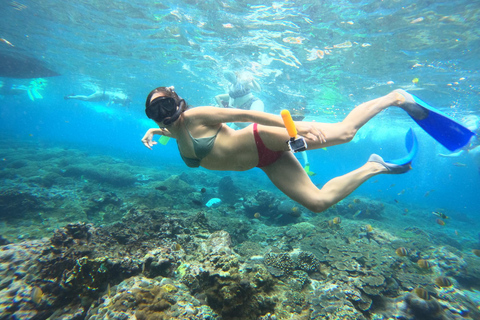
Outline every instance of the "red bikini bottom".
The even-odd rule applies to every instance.
[[[258,132],[257,123],[254,123],[253,128],[254,137],[257,148],[257,149],[259,160],[257,167],[261,168],[269,165],[273,163],[281,157],[283,153],[283,151],[274,151],[270,149],[267,148],[263,142]]]

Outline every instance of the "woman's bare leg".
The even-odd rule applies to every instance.
[[[327,142],[325,143],[321,143],[317,141],[308,140],[307,142],[311,149],[341,144],[351,141],[359,129],[380,112],[391,106],[400,106],[406,100],[402,95],[396,92],[391,92],[385,96],[363,103],[358,106],[351,111],[342,122],[330,124],[326,123],[320,123],[316,124],[320,130],[322,130],[325,135]]]
[[[376,162],[368,162],[358,169],[329,181],[320,189],[316,187],[293,154],[289,152],[285,152],[283,156],[274,163],[262,169],[274,184],[278,188],[285,194],[293,200],[301,204],[313,212],[322,212],[334,204],[345,198],[363,183],[373,176],[383,173],[388,173],[388,169]]]
[[[385,96],[363,103],[352,110],[341,123],[328,123],[310,122],[308,123],[316,127],[323,132],[327,141],[323,143],[317,140],[313,140],[306,138],[309,150],[346,143],[352,140],[359,129],[377,114],[390,106],[400,106],[405,100],[404,96],[397,92],[391,92]],[[259,126],[260,135],[266,146],[272,150],[286,150],[286,145],[283,137],[289,138],[283,128],[273,127]],[[281,133],[283,139],[279,140],[278,137]]]
[[[316,187],[293,154],[286,151],[283,156],[274,163],[262,169],[279,189],[293,200],[299,203],[314,212],[321,212],[348,196],[363,183],[373,176],[384,173],[395,173],[379,162],[369,161],[359,168],[344,175],[331,179],[320,190]],[[307,140],[310,149],[314,149],[344,143],[350,141],[361,127],[381,111],[391,106],[398,106],[404,108],[405,97],[396,91],[387,95],[362,104],[352,110],[342,122],[333,124],[319,123],[310,123],[316,126],[325,134],[327,142],[323,144],[319,141]],[[273,150],[280,150],[286,146],[278,140],[279,135],[285,137],[285,132],[276,128],[262,126],[260,134],[266,146]],[[403,174],[406,170],[395,172]]]

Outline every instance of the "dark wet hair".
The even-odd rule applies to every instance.
[[[152,100],[153,95],[160,93],[164,97],[168,97],[173,99],[178,107],[175,113],[170,116],[163,119],[153,119],[158,122],[162,122],[167,125],[171,124],[178,119],[181,113],[188,109],[188,106],[182,98],[175,92],[173,87],[158,87],[150,92],[147,97],[145,106],[147,110],[157,98]]]

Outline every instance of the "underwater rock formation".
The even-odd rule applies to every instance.
[[[218,183],[218,187],[219,197],[223,201],[232,204],[236,202],[239,197],[239,189],[234,183],[231,177],[227,176],[220,179]]]
[[[23,218],[25,214],[35,209],[37,210],[43,208],[43,201],[38,197],[28,192],[11,189],[5,190],[0,190],[0,218],[5,219],[16,219]]]

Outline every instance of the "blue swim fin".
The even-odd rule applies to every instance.
[[[388,163],[390,163],[398,165],[403,165],[410,164],[415,156],[416,156],[418,149],[418,142],[415,134],[411,127],[407,133],[405,137],[405,144],[408,154],[405,156],[399,159],[385,161]]]
[[[418,150],[418,142],[415,134],[411,128],[410,128],[405,137],[405,143],[407,150],[408,154],[400,159],[390,160],[383,160],[383,158],[378,155],[374,154],[371,155],[368,161],[376,162],[380,163],[384,166],[393,174],[399,174],[404,173],[410,170],[413,159],[416,155]]]
[[[417,117],[409,112],[409,114],[415,122],[427,132],[431,136],[449,150],[454,151],[467,145],[471,138],[471,137],[476,134],[444,113],[432,107],[417,97],[403,90],[394,90],[405,96],[407,102],[414,103],[423,110],[416,110],[422,112],[427,116]]]

